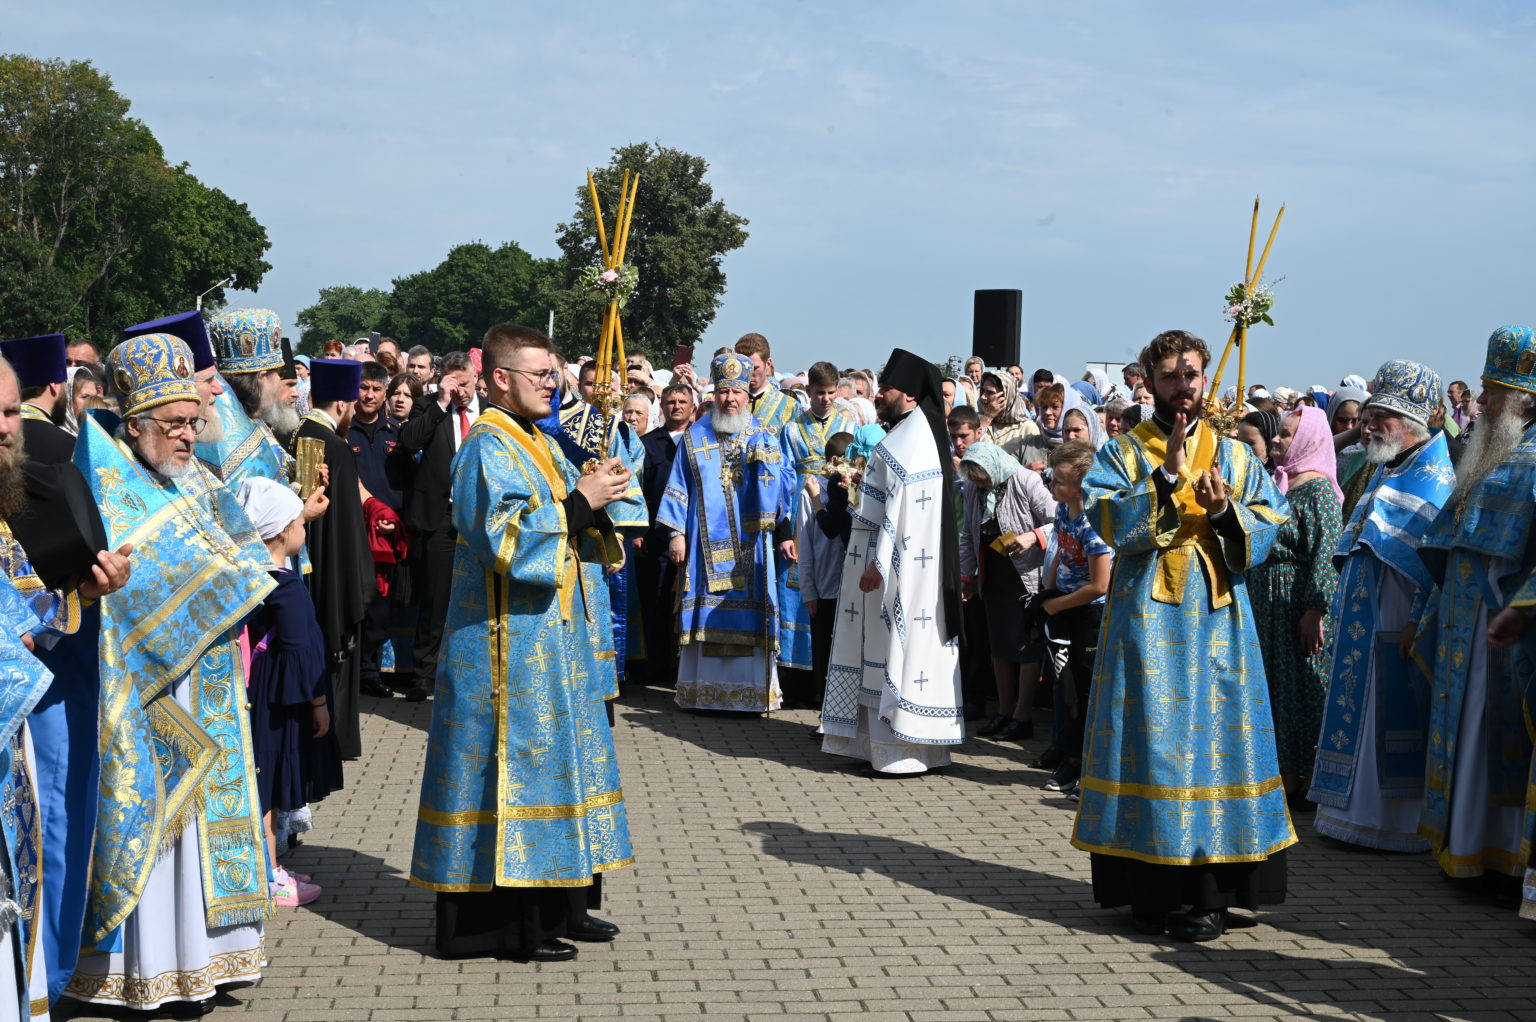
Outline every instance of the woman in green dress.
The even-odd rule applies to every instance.
[[[1288,498],[1291,518],[1281,528],[1267,561],[1249,573],[1247,582],[1267,673],[1281,777],[1293,809],[1306,806],[1304,795],[1311,777],[1327,684],[1332,642],[1330,610],[1339,577],[1333,561],[1341,530],[1341,493],[1336,478],[1336,460],[1326,414],[1316,408],[1303,406],[1283,419],[1281,431],[1270,446],[1277,486]]]

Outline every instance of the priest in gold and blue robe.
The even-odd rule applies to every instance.
[[[298,416],[279,402],[283,364],[280,320],[274,312],[262,309],[238,309],[219,312],[207,326],[219,373],[226,385],[212,405],[222,428],[218,440],[198,442],[197,454],[232,491],[246,478],[256,476],[291,485],[294,481],[294,459],[279,443],[269,422],[275,419],[291,432],[298,427]]]
[[[776,564],[772,546],[776,525],[785,518],[783,456],[776,435],[763,427],[746,408],[752,363],[737,353],[716,356],[710,367],[715,399],[712,411],[682,434],[656,518],[657,531],[668,538],[668,557],[679,567],[678,634],[680,649],[676,701],[683,708],[759,713],[780,707],[776,659],[778,636]]]
[[[1515,641],[1490,644],[1490,626],[1506,609],[1528,607],[1536,600],[1530,581],[1536,561],[1536,329],[1515,325],[1501,327],[1489,338],[1483,375],[1482,411],[1456,469],[1455,485],[1418,549],[1437,587],[1417,599],[1416,656],[1431,672],[1424,806],[1418,829],[1447,878],[1480,878],[1489,890],[1513,894],[1528,862],[1527,792],[1533,749],[1526,703],[1536,664],[1536,631],[1529,629]],[[1524,914],[1536,915],[1529,900]]]
[[[1265,671],[1243,574],[1264,560],[1287,513],[1284,499],[1246,445],[1219,436],[1200,418],[1210,354],[1204,342],[1181,330],[1159,334],[1141,354],[1154,386],[1154,418],[1102,448],[1084,481],[1088,516],[1117,554],[1092,688],[1074,845],[1091,854],[1094,897],[1103,908],[1130,904],[1136,929],[1200,942],[1222,935],[1228,909],[1277,902],[1284,895],[1284,849],[1296,841],[1279,772]]]
[[[121,401],[123,419],[96,411],[83,422],[73,457],[100,507],[111,548],[133,545],[134,570],[125,586],[101,600],[100,797],[81,956],[65,995],[145,1012],[174,1001],[209,1002],[220,984],[255,981],[264,965],[263,921],[272,914],[264,833],[255,789],[243,669],[236,639],[244,620],[273,588],[265,548],[233,495],[194,457],[194,443],[203,423],[192,355],[179,337],[156,332],[123,341],[110,353],[106,371]]]
[[[630,484],[621,498],[606,508],[610,522],[628,547],[628,541],[643,535],[651,527],[641,483],[644,461],[644,450],[639,438],[617,413],[605,414],[593,404],[597,363],[589,361],[581,366],[578,378],[579,402],[564,406],[557,389],[552,417],[558,422],[558,435],[553,436],[570,462],[580,471],[590,462],[617,458],[630,474]],[[617,570],[595,572],[589,565],[588,570],[607,590],[613,638],[613,668],[619,682],[623,683],[630,638],[627,626],[627,609],[633,567],[627,559]],[[548,431],[547,418],[540,421],[540,428]]]
[[[590,915],[599,876],[633,861],[606,701],[617,695],[612,668],[600,669],[599,658],[612,655],[611,627],[587,564],[617,565],[623,553],[606,510],[630,488],[629,474],[617,458],[603,459],[585,474],[570,466],[557,444],[534,424],[548,412],[555,387],[548,337],[531,329],[504,323],[488,330],[481,354],[486,404],[453,462],[453,519],[459,534],[410,870],[413,883],[437,892],[437,950],[446,956],[500,956],[539,962],[568,961],[578,950],[562,940],[611,941],[618,927]]]

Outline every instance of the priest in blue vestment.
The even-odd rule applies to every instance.
[[[606,701],[617,695],[613,671],[600,669],[599,658],[612,656],[611,625],[587,564],[618,564],[622,553],[606,509],[630,488],[630,476],[616,457],[602,460],[585,474],[570,466],[557,444],[534,424],[548,412],[556,383],[547,336],[530,328],[503,323],[488,330],[482,349],[482,375],[488,390],[483,410],[453,462],[453,520],[459,536],[427,750],[411,869],[411,882],[437,892],[437,950],[445,956],[497,956],[537,962],[569,961],[578,951],[560,938],[606,942],[619,928],[590,914],[596,876],[633,862]]]
[[[839,374],[833,363],[823,361],[812,364],[807,373],[809,407],[796,414],[780,431],[780,443],[787,469],[783,474],[787,489],[783,506],[792,511],[798,508],[800,493],[809,478],[820,474],[825,464],[825,450],[828,437],[840,432],[854,433],[858,425],[843,412],[833,407]],[[800,590],[798,555],[795,543],[795,514],[787,513],[780,527],[789,537],[779,543],[780,555],[778,565],[779,650],[778,659],[787,705],[820,709],[825,680],[809,674],[813,665],[811,616],[804,604]]]
[[[1091,853],[1094,897],[1103,908],[1130,904],[1136,929],[1198,942],[1224,933],[1227,909],[1277,902],[1284,897],[1284,849],[1296,841],[1279,772],[1266,677],[1243,574],[1264,560],[1287,513],[1284,499],[1246,445],[1219,436],[1200,417],[1210,353],[1202,340],[1180,330],[1154,337],[1139,359],[1152,376],[1155,416],[1102,448],[1084,481],[1089,518],[1116,553],[1088,714],[1080,802],[1072,844]]]
[[[715,393],[713,410],[683,434],[655,522],[668,536],[668,555],[679,568],[678,631],[680,649],[676,701],[682,708],[760,713],[781,705],[775,661],[779,634],[776,601],[777,583],[772,543],[775,527],[784,517],[784,463],[777,437],[747,411],[748,382],[752,367],[747,358],[730,352],[715,358],[710,369]]]
[[[1455,475],[1444,432],[1431,433],[1427,423],[1442,399],[1439,376],[1422,364],[1394,359],[1379,368],[1372,391],[1360,409],[1365,457],[1373,472],[1341,536],[1335,559],[1341,571],[1333,608],[1335,639],[1310,798],[1318,807],[1314,825],[1324,835],[1364,847],[1399,852],[1427,851],[1430,842],[1417,832],[1424,802],[1429,706],[1429,676],[1400,651],[1400,638],[1417,598],[1436,584],[1420,555],[1420,544],[1450,494]]]
[[[1514,894],[1528,860],[1526,807],[1533,747],[1525,710],[1528,686],[1536,672],[1536,631],[1528,630],[1515,642],[1491,646],[1488,629],[1504,609],[1530,602],[1529,580],[1536,565],[1536,381],[1536,329],[1504,325],[1489,338],[1479,404],[1483,409],[1457,466],[1455,488],[1421,542],[1420,555],[1438,586],[1417,601],[1416,651],[1431,670],[1425,801],[1419,828],[1446,877],[1456,879],[1481,877],[1494,893]]]
[[[106,371],[121,401],[123,419],[95,411],[83,423],[73,457],[96,498],[112,545],[133,544],[135,567],[125,586],[101,600],[100,809],[98,813],[82,954],[64,993],[75,998],[143,1011],[174,1001],[207,1003],[222,984],[254,981],[265,963],[261,924],[271,913],[264,840],[251,758],[244,672],[236,638],[245,618],[274,587],[262,560],[266,550],[233,495],[193,455],[203,407],[190,350],[173,334],[154,333],[125,340],[110,353]]]
[[[557,441],[579,472],[590,462],[616,457],[630,474],[630,485],[622,497],[606,508],[609,519],[625,543],[644,534],[651,526],[641,482],[645,452],[639,438],[617,414],[605,414],[593,405],[597,363],[590,361],[582,365],[578,379],[579,402],[556,409],[562,436]],[[627,614],[628,593],[634,574],[632,559],[627,557],[619,569],[604,572],[602,580],[607,588],[614,646],[614,669],[619,682],[623,683],[628,649]]]
[[[255,476],[293,484],[294,460],[274,436],[269,419],[284,423],[283,412],[288,412],[290,431],[298,427],[298,416],[279,402],[283,363],[280,321],[275,313],[262,309],[227,310],[214,316],[208,327],[218,370],[227,387],[213,400],[214,413],[221,419],[221,436],[216,441],[199,441],[196,452],[233,491],[246,477]]]

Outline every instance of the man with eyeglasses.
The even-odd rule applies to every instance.
[[[129,338],[152,333],[165,333],[177,337],[186,345],[192,355],[193,381],[202,404],[199,414],[206,422],[198,436],[199,443],[215,444],[225,439],[222,417],[216,414],[214,406],[216,399],[224,394],[225,384],[217,369],[217,360],[202,312],[191,310],[125,328],[124,337]]]
[[[133,544],[137,568],[123,587],[100,600],[101,646],[115,655],[100,660],[99,743],[102,754],[89,892],[83,929],[85,948],[63,993],[70,997],[142,1011],[180,1000],[210,1005],[217,984],[254,982],[262,966],[262,921],[271,914],[263,827],[255,785],[244,674],[237,638],[247,614],[273,589],[265,548],[235,497],[195,458],[194,445],[204,424],[192,353],[178,337],[159,331],[129,338],[113,349],[106,369],[124,415],[115,438],[93,417],[85,421],[73,456],[103,509],[111,547]]]
[[[488,330],[481,349],[488,402],[454,462],[452,515],[459,540],[453,556],[454,594],[427,749],[411,868],[411,882],[436,892],[436,946],[439,954],[551,963],[575,959],[578,949],[560,938],[601,943],[616,938],[619,927],[591,916],[602,874],[634,862],[605,701],[618,694],[608,620],[588,609],[594,571],[622,562],[623,553],[607,511],[631,483],[619,459],[603,458],[586,474],[569,465],[555,441],[534,424],[548,413],[555,388],[548,337],[531,328],[504,323]]]
[[[326,640],[332,699],[332,724],[345,760],[361,756],[360,712],[362,631],[368,596],[373,586],[373,567],[364,522],[356,457],[346,439],[360,387],[363,363],[336,359],[314,359],[311,363],[311,407],[294,436],[295,451],[299,440],[314,439],[323,445],[329,505],[324,516],[308,523],[306,546],[312,566],[310,588]]]

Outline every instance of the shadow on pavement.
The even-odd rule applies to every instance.
[[[364,695],[360,698],[359,708],[362,713],[374,715],[425,732],[429,730],[433,704],[431,700],[413,703],[409,702],[398,696],[394,698],[384,698]]]
[[[372,939],[398,949],[414,951],[434,958],[435,894],[414,885],[400,869],[375,856],[352,848],[303,842],[282,863],[292,871],[308,874],[325,889],[319,899],[307,906],[292,911],[311,912]]]
[[[861,764],[846,758],[823,753],[816,732],[816,717],[813,711],[782,711],[760,716],[719,711],[691,712],[677,707],[670,691],[640,688],[625,692],[613,704],[622,723],[631,727],[642,727],[728,758],[752,758],[819,772],[834,772],[860,768]],[[955,778],[987,785],[1037,785],[1048,775],[1025,767],[1029,754],[1021,747],[1014,747],[1019,769],[998,770],[967,759],[967,745],[956,746],[955,763],[934,776]],[[872,783],[921,783],[916,780]],[[991,754],[993,749],[976,749]]]

